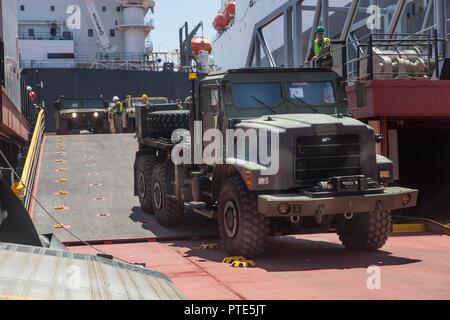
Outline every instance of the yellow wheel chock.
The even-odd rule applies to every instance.
[[[231,257],[227,257],[223,259],[223,263],[231,264],[236,261],[244,261],[246,260],[245,257],[239,256],[229,256]]]
[[[55,183],[66,183],[67,181],[67,179],[62,178],[57,180],[56,179]]]
[[[54,194],[56,195],[66,195],[70,194],[66,191],[59,191]]]
[[[212,250],[217,249],[221,246],[219,244],[215,243],[209,243],[205,244],[202,244],[200,247],[200,249],[205,250]]]
[[[252,267],[256,266],[256,263],[254,261],[250,260],[242,260],[240,261],[234,261],[231,265],[232,267],[237,268],[243,268]]]

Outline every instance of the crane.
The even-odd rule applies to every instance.
[[[118,48],[117,46],[112,44],[106,31],[103,23],[100,17],[96,6],[93,0],[84,0],[87,9],[91,20],[92,20],[95,30],[101,46],[102,50],[107,53],[117,52]]]
[[[198,23],[196,27],[189,33],[188,24],[189,23],[185,22],[184,26],[179,29],[180,49],[180,62],[182,67],[191,66],[193,60],[197,63],[196,58],[192,50],[192,41],[195,36],[201,27],[203,29],[203,22]]]

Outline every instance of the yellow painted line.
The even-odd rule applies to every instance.
[[[427,227],[425,224],[417,223],[415,224],[394,224],[393,227],[393,233],[420,233],[427,232]]]

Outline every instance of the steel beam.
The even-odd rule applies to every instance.
[[[293,9],[292,7],[287,9],[284,15],[284,66],[287,67],[294,67],[293,50],[293,14],[294,7]]]
[[[322,26],[325,28],[326,32],[329,32],[329,0],[321,0],[322,2],[322,12],[321,16]]]
[[[360,3],[360,0],[353,0],[349,9],[343,29],[340,40],[343,41],[347,41],[350,31],[355,19],[358,7]]]
[[[262,33],[262,30],[258,30],[256,34],[258,41],[263,49],[269,62],[270,67],[276,67],[276,64],[272,54],[268,45]]]
[[[318,25],[319,25],[320,19],[322,12],[322,2],[321,0],[317,0],[317,5],[314,17],[313,22],[310,33],[308,45],[307,50],[307,54],[311,51],[312,45],[315,38],[315,31]]]
[[[421,29],[421,31],[427,28],[431,19],[431,17],[433,13],[433,9],[434,5],[433,6],[433,1],[429,1],[428,4],[424,18]]]
[[[392,35],[396,33],[397,27],[400,21],[406,7],[407,1],[408,0],[399,0],[392,18],[391,22],[387,31],[388,34],[392,34]],[[441,1],[443,0],[438,0]],[[393,36],[388,36],[391,37]]]
[[[291,9],[292,7],[293,41],[293,66],[297,67],[303,64],[304,60],[304,54],[303,50],[304,46],[304,40],[302,17],[302,1],[293,0]]]

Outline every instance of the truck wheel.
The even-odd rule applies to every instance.
[[[342,243],[348,250],[355,251],[374,251],[380,249],[386,242],[391,230],[392,222],[390,212],[385,210],[381,210],[373,212],[358,214],[354,216],[351,220],[342,220],[338,228],[338,234]]]
[[[144,155],[139,158],[138,162],[136,175],[137,181],[137,188],[140,204],[143,211],[147,213],[151,214],[153,213],[151,179],[153,171],[154,166],[160,161],[156,156],[148,155]]]
[[[257,212],[257,193],[249,191],[240,177],[230,177],[225,182],[221,190],[220,194],[218,210],[218,221],[220,234],[227,252],[232,255],[240,255],[248,257],[256,256],[262,253],[267,245],[267,238],[269,231],[269,220]]]
[[[184,202],[173,198],[171,194],[169,177],[167,177],[165,164],[159,164],[154,167],[151,182],[151,189],[153,209],[157,222],[163,226],[168,227],[175,226],[179,221],[184,212]]]
[[[176,111],[165,111],[150,113],[147,119],[147,127],[149,132],[152,136],[157,138],[161,137],[165,138],[170,139],[173,132],[178,129],[189,129],[189,112],[184,110],[178,110]]]
[[[127,132],[130,133],[134,133],[136,132],[135,123],[135,119],[132,119],[128,118],[127,121]]]
[[[110,130],[110,127],[109,122],[107,117],[102,120],[102,128],[101,133],[104,134],[108,134]]]
[[[68,120],[66,119],[61,119],[60,121],[59,134],[62,135],[67,135],[68,133]]]

